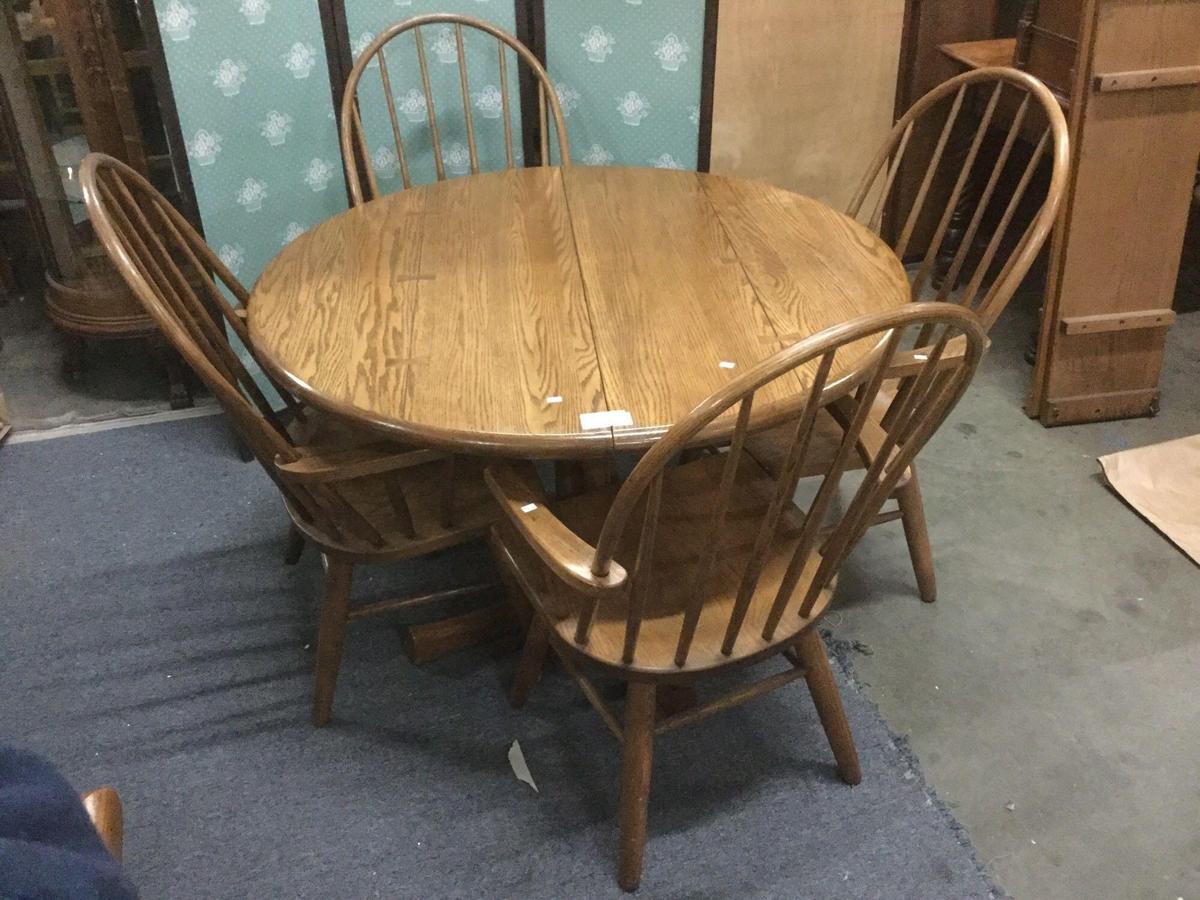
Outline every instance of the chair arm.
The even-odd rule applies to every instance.
[[[525,481],[509,466],[497,464],[488,467],[485,472],[486,483],[505,516],[554,574],[572,588],[591,595],[600,595],[622,587],[628,578],[625,569],[613,560],[606,576],[593,575],[591,568],[596,550],[562,523],[545,503],[542,492]]]
[[[886,373],[887,379],[899,379],[918,375],[928,359],[930,347],[922,347],[896,353]],[[966,352],[966,336],[958,335],[948,341],[936,365],[938,371],[960,365]],[[990,346],[991,342],[989,338],[985,342],[985,352]]]
[[[444,459],[446,454],[431,450],[416,450],[396,452],[394,445],[380,444],[360,447],[322,451],[300,449],[301,457],[294,461],[285,461],[277,456],[275,460],[276,470],[289,481],[302,484],[339,482],[396,471]]]

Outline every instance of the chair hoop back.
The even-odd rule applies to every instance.
[[[674,664],[685,667],[704,600],[702,586],[717,566],[738,567],[745,560],[736,598],[731,608],[721,652],[728,657],[736,643],[771,550],[785,523],[785,511],[791,506],[822,405],[830,400],[826,388],[836,353],[862,341],[874,347],[854,396],[856,415],[846,425],[839,448],[822,476],[763,628],[762,639],[770,641],[799,586],[806,590],[798,611],[806,617],[917,454],[962,395],[984,353],[986,338],[978,317],[968,309],[944,303],[916,303],[885,314],[866,316],[840,324],[788,347],[737,378],[694,408],[644,455],[615,496],[595,545],[592,575],[606,577],[618,547],[636,519],[635,511],[642,510],[636,560],[620,560],[629,573],[625,663],[633,663],[644,604],[638,600],[653,575],[655,537],[664,474],[672,460],[707,426],[726,414],[736,415],[736,423],[711,505],[702,515],[711,528],[692,574],[696,587],[681,622]],[[755,464],[743,450],[747,434],[762,426],[753,421],[754,396],[763,386],[800,373],[808,383],[806,400],[791,437],[786,464],[777,475],[751,547],[722,547],[738,466]],[[907,384],[881,450],[849,504],[836,516],[833,500],[885,379],[895,373],[894,364],[904,358]],[[585,645],[600,597],[589,597],[577,623],[575,642]],[[916,354],[904,350],[920,332],[927,341]]]
[[[437,25],[451,25],[457,65],[471,174],[479,174],[479,158],[466,60],[464,28],[490,35],[496,40],[505,146],[506,168],[513,169],[515,158],[506,48],[511,49],[532,74],[537,84],[540,163],[550,164],[549,119],[553,120],[561,166],[570,165],[570,153],[563,113],[554,84],[534,54],[514,36],[485,21],[468,16],[438,13],[415,17],[394,24],[377,36],[360,54],[350,72],[342,99],[340,114],[341,148],[353,205],[381,196],[372,156],[369,151],[358,98],[360,82],[368,66],[377,66],[386,105],[395,154],[404,189],[413,184],[385,50],[392,41],[411,31],[420,70],[421,92],[437,180],[446,179],[445,164],[422,27]],[[362,175],[368,182],[364,191]]]
[[[81,164],[80,177],[85,204],[96,235],[122,277],[166,337],[230,415],[238,433],[295,508],[336,536],[340,531],[324,512],[338,498],[322,496],[330,491],[321,485],[311,490],[284,482],[276,471],[275,460],[293,462],[300,456],[281,417],[233,348],[226,330],[237,336],[253,356],[247,326],[221,288],[222,284],[240,304],[246,301],[247,291],[181,214],[144,177],[124,163],[104,154],[90,153]],[[303,420],[304,412],[292,396],[270,378],[290,414]]]
[[[875,231],[891,231],[893,249],[904,260],[925,244],[912,280],[914,298],[956,302],[975,310],[989,331],[1021,283],[1052,231],[1066,190],[1070,166],[1068,126],[1056,96],[1037,78],[1014,68],[988,67],[958,75],[930,91],[900,118],[871,165],[846,211]],[[907,153],[924,174],[913,196],[900,196],[903,179],[896,179]],[[1037,174],[1048,153],[1052,162],[1048,182]],[[917,159],[913,147],[923,144],[931,148],[929,160]],[[944,194],[948,201],[939,215],[928,201]],[[985,140],[990,133],[1004,137],[998,149]],[[1023,160],[1022,135],[1033,150]],[[1041,197],[1040,203],[1030,217],[1028,210]],[[1025,220],[1029,220],[1020,236],[1015,233]],[[946,116],[939,130],[937,116]]]

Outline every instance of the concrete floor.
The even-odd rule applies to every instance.
[[[865,642],[873,652],[855,656],[856,670],[892,728],[908,736],[930,783],[953,808],[997,883],[1016,898],[1197,898],[1200,888],[1200,569],[1122,502],[1098,477],[1097,455],[1200,432],[1200,312],[1185,314],[1170,334],[1159,417],[1048,430],[1025,416],[1020,407],[1031,370],[1020,357],[1033,327],[1031,303],[1015,304],[994,334],[995,343],[968,395],[925,452],[921,473],[939,578],[939,602],[926,606],[917,599],[900,525],[875,528],[849,561],[829,623],[838,637]]]
[[[16,433],[158,413],[170,409],[168,383],[164,369],[143,340],[123,341],[92,340],[87,342],[85,369],[73,382],[64,375],[65,341],[44,313],[42,299],[35,293],[0,297],[0,386]],[[201,405],[214,402],[202,394],[196,398]]]

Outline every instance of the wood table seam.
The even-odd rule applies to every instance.
[[[714,201],[708,188],[708,178],[715,177],[711,175],[703,176],[697,171],[696,176],[697,183],[708,207],[712,212],[733,254],[756,303],[762,311],[774,334],[774,343],[784,344],[786,332],[781,333],[780,327],[772,313],[770,306],[762,299],[759,289],[744,260],[736,241],[718,206]],[[799,380],[799,374],[793,371],[794,376]]]
[[[571,230],[572,247],[574,251],[574,257],[584,296],[584,307],[587,318],[589,331],[592,336],[592,344],[596,354],[596,364],[606,411],[612,411],[603,366],[600,359],[598,337],[595,327],[590,289],[584,270],[574,219],[574,212],[566,182],[570,171],[559,166],[558,171],[559,176],[558,181],[562,193],[567,214],[567,220]],[[611,448],[617,450],[615,429],[610,425],[607,429]]]

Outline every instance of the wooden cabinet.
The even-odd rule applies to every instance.
[[[11,136],[12,169],[23,184],[23,196],[45,267],[45,312],[69,338],[68,374],[79,374],[85,338],[137,338],[157,335],[156,328],[111,267],[95,240],[85,212],[77,177],[79,164],[89,151],[101,151],[122,159],[147,176],[182,209],[190,208],[175,165],[181,150],[173,132],[173,116],[160,105],[160,96],[169,102],[169,92],[156,76],[157,30],[141,19],[153,15],[150,4],[129,0],[18,0],[6,5],[0,23],[0,73]],[[172,406],[191,404],[181,378],[172,374]]]

